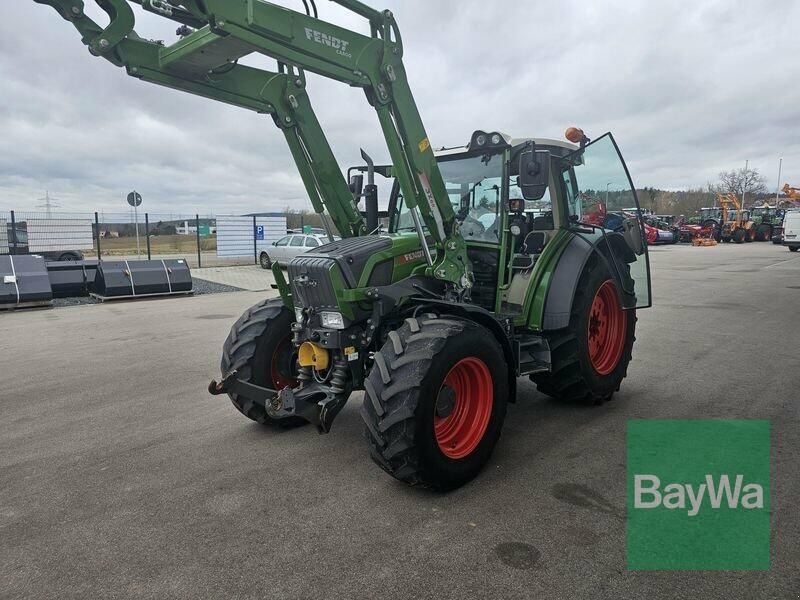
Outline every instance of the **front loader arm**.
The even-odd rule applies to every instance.
[[[33,0],[51,6],[78,29],[91,52],[125,68],[131,76],[272,115],[277,125],[283,130],[315,210],[326,208],[339,231],[345,236],[364,234],[366,227],[306,95],[303,69],[361,88],[376,111],[406,204],[413,211],[418,211],[437,245],[436,260],[428,268],[429,275],[451,282],[459,291],[471,287],[472,275],[465,244],[458,231],[455,215],[423,124],[410,89],[402,60],[402,41],[393,15],[388,11],[379,12],[355,0],[331,0],[369,20],[371,36],[363,35],[262,0],[141,0],[144,9],[197,29],[170,46],[140,38],[133,29],[134,16],[126,0],[96,0],[112,20],[106,29],[100,27],[84,14],[82,0]],[[238,59],[254,52],[275,58],[279,64],[279,74],[237,64]]]

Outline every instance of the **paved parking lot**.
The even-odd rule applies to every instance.
[[[233,320],[265,293],[244,292],[177,299],[86,306],[0,315],[0,412],[0,598],[512,598],[796,598],[800,592],[799,419],[800,258],[780,247],[763,244],[656,248],[652,253],[655,308],[640,314],[634,360],[620,394],[607,406],[591,408],[557,404],[538,394],[531,383],[521,382],[521,400],[509,410],[503,435],[489,467],[470,485],[444,496],[405,487],[384,475],[367,458],[358,411],[361,395],[354,395],[327,437],[307,427],[277,433],[245,420],[227,401],[206,394],[207,380],[218,375],[219,349]],[[631,418],[755,418],[772,420],[772,566],[769,572],[628,572],[625,567],[625,424]]]

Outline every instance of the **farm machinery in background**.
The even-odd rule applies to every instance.
[[[700,229],[685,227],[687,234],[694,231],[695,237],[712,238],[717,241],[740,243],[756,241],[756,226],[750,216],[750,210],[743,210],[737,196],[733,193],[723,195],[718,193],[717,197],[718,207],[700,209]]]
[[[790,186],[787,182],[783,187],[781,191],[785,194],[790,205],[783,208],[800,208],[800,188]]]
[[[771,241],[780,245],[783,231],[783,221],[785,213],[785,209],[776,207],[765,202],[762,206],[752,206],[750,210],[751,217],[756,227],[755,241]]]
[[[677,243],[678,239],[677,230],[667,221],[675,217],[666,217],[655,215],[648,209],[644,209],[639,212],[637,208],[633,207],[623,208],[619,214],[624,215],[629,218],[637,214],[641,214],[643,222],[645,238],[648,245],[671,244]],[[615,218],[612,214],[611,218]]]
[[[675,216],[669,215],[650,215],[644,217],[646,225],[656,229],[655,239],[654,243],[673,244],[680,242],[681,234],[680,229],[677,225]]]
[[[735,193],[730,193],[726,195],[717,194],[717,198],[721,211],[720,235],[721,241],[738,243],[751,242],[756,241],[756,226],[750,216],[750,211],[744,209]]]
[[[134,13],[126,0],[96,0],[111,20],[104,28],[85,15],[81,0],[35,0],[51,6],[76,27],[92,53],[126,69],[135,78],[270,115],[286,140],[312,204],[324,222],[329,242],[289,261],[287,278],[277,265],[271,265],[279,295],[250,307],[233,326],[222,350],[221,380],[209,383],[210,394],[228,396],[236,409],[249,419],[276,428],[308,422],[326,434],[354,390],[364,390],[360,411],[370,457],[382,469],[400,481],[446,491],[472,480],[488,460],[499,438],[509,402],[517,401],[517,377],[529,377],[543,393],[560,400],[604,403],[620,388],[632,356],[637,310],[651,306],[648,252],[635,188],[611,133],[590,140],[579,128],[567,129],[567,142],[541,138],[517,138],[495,131],[477,128],[461,146],[434,152],[406,78],[401,34],[392,12],[375,10],[356,0],[332,0],[366,20],[366,35],[320,20],[314,1],[304,0],[305,14],[260,0],[167,0],[136,2],[142,9],[178,23],[180,39],[171,44],[147,40],[134,31]],[[310,104],[305,70],[362,89],[380,124],[392,164],[376,167],[368,156],[347,182]],[[379,227],[376,175],[391,180],[387,228]],[[277,72],[243,64],[254,53],[277,60]],[[341,466],[335,460],[325,459],[329,469]],[[622,206],[636,207],[624,216]]]
[[[719,240],[721,213],[720,208],[703,208],[700,216],[688,218],[681,216],[676,219],[675,225],[678,229],[679,234],[679,242],[691,243],[694,245],[715,245]]]

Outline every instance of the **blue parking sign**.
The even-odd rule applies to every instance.
[[[263,241],[264,239],[264,226],[262,225],[257,225],[255,228],[255,232],[256,240],[259,241]]]

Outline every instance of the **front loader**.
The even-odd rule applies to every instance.
[[[392,13],[376,11],[355,0],[332,0],[367,20],[368,36],[322,21],[312,0],[305,15],[261,0],[144,0],[142,8],[179,23],[179,40],[168,46],[136,35],[133,14],[126,0],[97,0],[111,20],[103,29],[85,14],[81,0],[35,0],[52,6],[79,30],[92,53],[105,58],[140,79],[271,115],[284,135],[315,210],[322,215],[330,243],[291,260],[286,274],[276,265],[272,267],[280,297],[263,301],[243,313],[223,346],[222,379],[209,384],[211,394],[227,394],[240,412],[257,422],[279,427],[308,421],[327,433],[354,390],[364,390],[361,412],[371,458],[398,480],[442,490],[456,488],[473,478],[489,458],[499,438],[508,403],[517,401],[517,379],[529,376],[541,392],[561,400],[599,404],[611,398],[626,375],[635,337],[636,311],[651,305],[649,260],[641,215],[633,184],[611,133],[591,141],[579,128],[567,130],[568,142],[537,138],[517,138],[487,128],[476,129],[464,146],[433,151],[404,73],[402,38]],[[346,180],[313,113],[306,88],[306,70],[363,89],[380,122],[392,164],[375,166],[367,156]],[[378,225],[375,175],[392,181],[385,228]],[[277,60],[276,72],[239,64],[239,60],[255,52]]]

